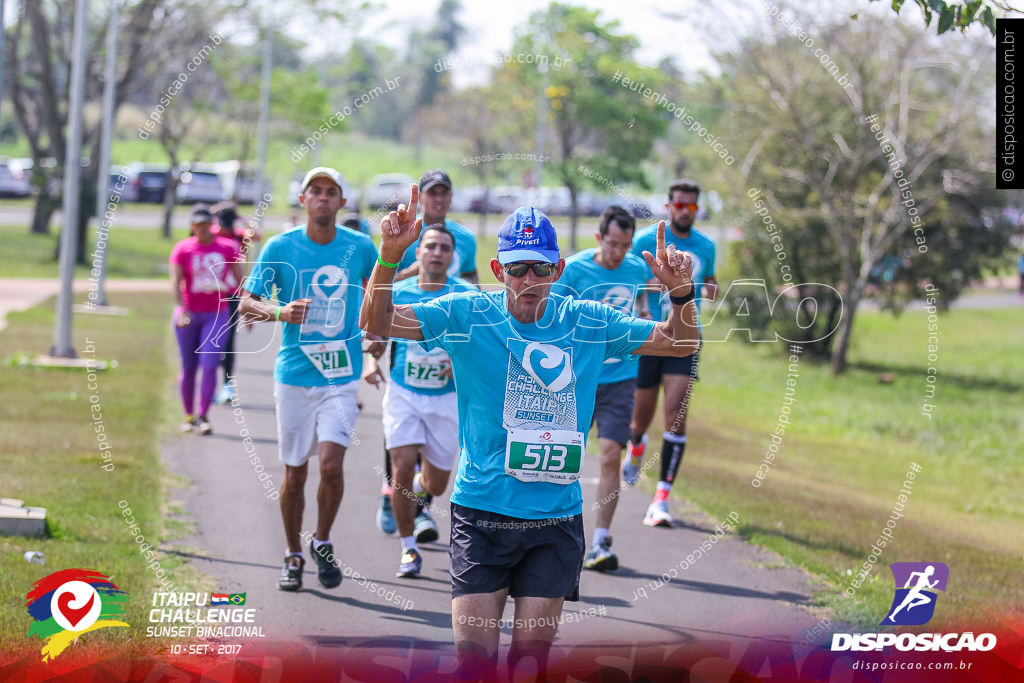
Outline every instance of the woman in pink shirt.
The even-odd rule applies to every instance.
[[[177,304],[173,318],[182,364],[179,385],[185,416],[182,431],[192,431],[197,426],[200,434],[208,434],[212,431],[207,415],[216,385],[217,369],[222,357],[230,320],[228,314],[227,300],[234,294],[242,279],[241,254],[236,243],[230,239],[215,236],[212,231],[212,214],[207,206],[199,204],[193,207],[191,218],[193,235],[175,244],[169,259],[174,292]],[[194,411],[196,375],[200,367],[202,371],[199,399],[198,421]]]

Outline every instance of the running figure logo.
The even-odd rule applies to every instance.
[[[937,595],[936,590],[945,591],[949,572],[948,566],[944,563],[934,562],[922,563],[916,562],[891,563],[890,568],[894,576],[896,587],[893,602],[888,615],[879,625],[923,625],[933,617]]]

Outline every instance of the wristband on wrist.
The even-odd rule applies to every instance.
[[[691,287],[690,293],[681,297],[671,296],[670,294],[670,300],[673,305],[684,305],[687,303],[695,300],[695,290]]]
[[[398,267],[399,263],[391,263],[382,259],[378,254],[377,263],[385,267],[391,268],[393,269]]]
[[[280,321],[280,316],[283,309],[283,307],[282,306],[278,306],[275,311],[274,317],[275,321]]]

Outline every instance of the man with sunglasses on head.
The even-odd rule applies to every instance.
[[[646,287],[649,269],[643,259],[631,252],[636,220],[623,207],[612,205],[602,213],[597,234],[598,247],[580,251],[567,259],[565,269],[556,286],[557,291],[583,299],[597,301],[628,314],[637,314],[648,319]],[[600,571],[612,571],[618,569],[618,558],[610,549],[612,541],[609,529],[616,507],[619,493],[621,456],[630,436],[630,422],[633,410],[637,370],[636,355],[625,358],[609,358],[603,365],[595,401],[594,418],[600,443],[600,475],[594,505],[597,515],[592,544],[584,560],[584,569]]]
[[[622,477],[627,484],[633,485],[639,478],[640,466],[648,440],[646,432],[652,421],[657,402],[659,386],[664,385],[664,429],[659,480],[654,498],[642,520],[645,525],[655,527],[673,527],[673,520],[668,511],[667,501],[680,466],[687,441],[686,422],[693,381],[697,379],[699,352],[681,358],[644,356],[639,359],[636,394],[627,459],[623,463]],[[665,231],[665,241],[678,251],[689,255],[693,264],[692,279],[698,306],[703,297],[714,301],[716,288],[715,273],[715,244],[709,237],[692,227],[698,211],[699,186],[694,181],[682,179],[673,182],[668,191],[669,230]],[[652,225],[637,234],[632,251],[638,255],[655,247],[659,227]],[[670,313],[672,304],[668,295],[663,291],[658,295],[648,295],[655,301],[650,307],[659,321]],[[657,278],[653,272],[649,282],[652,287],[661,289]]]
[[[498,253],[489,266],[503,287],[497,291],[452,293],[423,303],[394,305],[391,289],[398,259],[419,234],[423,220],[415,220],[419,189],[413,185],[408,210],[404,204],[381,221],[381,252],[369,282],[360,317],[361,327],[376,335],[419,340],[426,349],[441,348],[450,355],[457,390],[460,438],[460,461],[451,500],[451,539],[452,619],[460,678],[473,680],[494,674],[502,614],[509,595],[515,600],[514,628],[508,663],[511,675],[543,671],[565,599],[576,600],[585,547],[579,477],[598,384],[605,359],[633,354],[689,355],[697,349],[696,313],[690,279],[690,257],[664,244],[664,221],[660,224],[657,252],[644,254],[653,273],[671,293],[673,309],[668,321],[658,323],[629,316],[611,307],[551,292],[563,269],[554,228],[543,212],[522,206],[506,218],[498,232]]]

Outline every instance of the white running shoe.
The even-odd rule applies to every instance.
[[[644,525],[652,527],[661,527],[670,528],[674,526],[673,520],[668,511],[666,501],[655,501],[650,504],[643,521]]]

